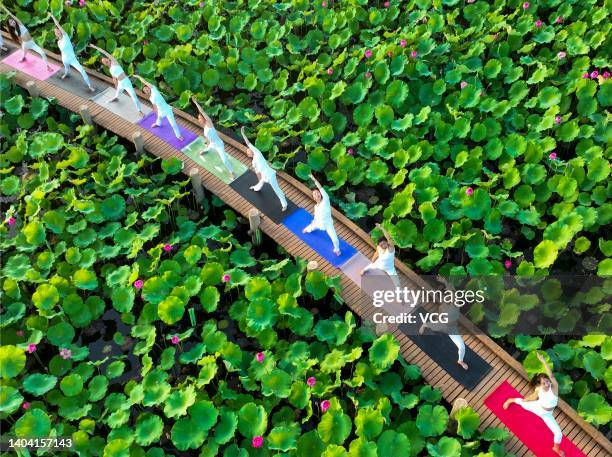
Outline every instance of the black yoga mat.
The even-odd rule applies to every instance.
[[[98,81],[94,81],[90,75],[91,82],[96,92],[91,92],[87,86],[80,73],[73,68],[69,71],[69,76],[62,80],[61,77],[64,71],[63,68],[51,77],[47,79],[47,81],[67,91],[86,99],[90,99],[92,98],[107,88]]]
[[[427,328],[422,336],[418,334],[418,330],[422,324],[419,318],[417,322],[412,324],[408,323],[399,325],[399,329],[453,378],[462,385],[469,390],[473,390],[490,371],[492,367],[466,345],[466,353],[463,361],[469,366],[467,371],[457,364],[457,347],[446,334],[434,332]],[[417,313],[423,309],[414,310],[413,314]]]
[[[281,209],[281,203],[270,185],[266,183],[258,193],[249,188],[255,185],[258,181],[257,175],[252,170],[248,170],[232,182],[230,186],[271,220],[277,224],[281,224],[284,219],[295,211],[297,207],[293,202],[287,199],[287,209],[283,212]]]

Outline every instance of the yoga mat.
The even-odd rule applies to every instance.
[[[8,49],[5,51],[1,49],[0,50],[0,56],[7,56],[15,51],[19,48],[16,46],[11,42],[6,41],[6,38],[4,41],[4,47]]]
[[[198,136],[195,140],[181,150],[181,152],[218,178],[226,184],[230,184],[233,180],[230,175],[228,170],[222,162],[217,152],[213,151],[202,152],[206,144],[203,138]],[[236,159],[232,156],[228,154],[229,161],[234,171],[236,177],[238,177],[247,171],[246,165]]]
[[[94,101],[108,110],[130,122],[135,124],[139,122],[142,118],[138,112],[132,100],[125,92],[120,95],[117,101],[111,102],[108,101],[114,97],[116,90],[112,87],[105,90],[93,98]],[[140,102],[141,109],[145,116],[152,112],[152,109]]]
[[[509,406],[508,410],[503,410],[503,403],[509,398],[524,398],[507,381],[503,381],[485,400],[485,404],[508,428],[513,433],[538,457],[559,457],[552,449],[553,443],[553,434],[543,421],[543,420],[533,413],[526,410],[515,404]],[[587,457],[573,443],[564,436],[561,443],[560,447],[565,453],[565,457]]]
[[[82,77],[80,73],[73,68],[71,68],[69,75],[64,79],[60,79],[63,74],[63,70],[56,73],[47,81],[73,94],[89,100],[101,92],[106,88],[102,83],[93,80],[90,75],[90,79],[95,91],[91,92]]]
[[[314,230],[308,234],[301,231],[314,219],[312,215],[302,208],[299,208],[283,221],[283,224],[297,236],[331,264],[338,268],[351,258],[357,252],[356,249],[341,239],[339,240],[341,255],[338,256],[333,253],[333,246],[331,240],[326,232],[321,230]]]
[[[50,65],[53,71],[48,71],[44,62],[38,55],[31,52],[27,53],[26,61],[22,62],[19,62],[21,55],[21,50],[17,50],[1,61],[19,71],[39,80],[44,81],[51,77],[59,71],[61,67],[50,62]]]
[[[193,142],[197,137],[195,133],[183,127],[179,123],[179,130],[185,140],[180,141],[176,136],[167,118],[163,118],[161,126],[153,128],[151,126],[155,123],[156,117],[156,112],[152,112],[148,115],[139,121],[138,125],[160,138],[170,145],[179,150],[181,150],[186,146]]]
[[[345,263],[341,267],[342,272],[352,280],[356,284],[361,287],[362,281],[362,277],[360,273],[365,267],[371,263],[369,259],[359,251]]]
[[[407,323],[399,325],[399,329],[405,334],[423,351],[452,377],[463,386],[469,390],[473,390],[491,370],[491,366],[467,346],[464,361],[468,366],[468,370],[465,370],[457,364],[458,352],[457,347],[446,334],[433,332],[427,328],[423,335],[418,335],[418,329],[423,325],[419,316],[419,312],[427,313],[423,308],[418,308],[412,312],[416,317],[416,323]]]
[[[230,186],[265,215],[277,224],[282,223],[283,219],[296,211],[298,207],[291,201],[287,198],[287,209],[283,212],[281,208],[281,203],[271,186],[267,183],[257,192],[249,188],[258,182],[257,176],[252,170],[248,170],[231,183]]]

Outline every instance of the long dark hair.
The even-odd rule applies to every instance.
[[[543,373],[539,373],[534,375],[530,381],[529,385],[534,389],[540,385],[542,380],[547,378],[550,382],[550,380],[549,376]]]
[[[21,43],[21,36],[18,22],[13,18],[8,17],[7,22],[7,29],[9,33],[13,40],[19,43]],[[14,26],[11,25],[11,21],[12,21],[16,22]]]

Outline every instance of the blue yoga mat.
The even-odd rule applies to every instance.
[[[309,233],[303,233],[302,231],[312,220],[313,216],[302,208],[299,208],[283,220],[283,224],[292,232],[302,240],[321,256],[334,266],[338,268],[350,259],[357,252],[355,248],[340,238],[340,247],[341,255],[338,256],[333,253],[333,246],[331,240],[326,232],[321,230],[315,230]]]

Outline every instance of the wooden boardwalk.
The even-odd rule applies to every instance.
[[[445,399],[451,403],[458,398],[464,398],[480,415],[482,427],[503,425],[484,404],[484,399],[505,379],[522,393],[528,392],[528,378],[521,365],[490,338],[477,332],[465,337],[466,345],[491,365],[492,369],[476,388],[470,391],[457,382],[395,327],[391,326],[387,329],[396,337],[401,346],[401,354],[407,362],[418,365],[426,382],[440,389]],[[144,140],[145,148],[150,153],[162,158],[176,157],[186,163],[183,172],[188,174],[191,169],[197,169],[206,188],[242,215],[246,216],[252,207],[243,197],[216,177],[162,140],[135,124],[131,124],[98,104],[69,92],[49,82],[36,80],[18,71],[15,80],[20,85],[26,88],[29,81],[33,81],[41,96],[55,98],[60,105],[78,114],[82,106],[87,106],[95,124],[131,141],[135,132],[140,132]],[[348,306],[364,320],[370,320],[377,309],[372,306],[372,300],[350,279],[307,246],[284,226],[276,224],[266,217],[261,217],[261,229],[292,256],[317,261],[319,270],[330,276],[341,275],[342,297]],[[556,418],[564,434],[568,438],[589,457],[607,457],[612,455],[612,444],[594,427],[586,422],[566,403],[560,399],[556,413]],[[341,213],[334,209],[333,214],[338,235],[370,258],[375,253],[375,246],[368,235]],[[278,172],[278,181],[286,196],[299,206],[312,210],[311,192],[305,185],[283,172]],[[245,153],[246,147],[232,138],[221,134],[221,138],[225,141],[227,152],[245,164],[250,165],[250,160]],[[402,284],[423,287],[427,286],[420,277],[401,262],[395,261]],[[184,127],[200,135],[201,131],[196,119],[184,112],[175,109],[177,121]],[[508,442],[507,450],[519,456],[533,455],[514,435]],[[112,86],[112,80],[97,72],[88,70],[92,81],[100,85]],[[4,73],[16,70],[0,62],[0,72]],[[55,53],[47,52],[48,57],[57,63],[61,61]],[[473,328],[473,324],[464,319],[460,322],[465,329]],[[142,103],[149,105],[145,95],[139,92]],[[79,78],[73,70],[73,78]]]

